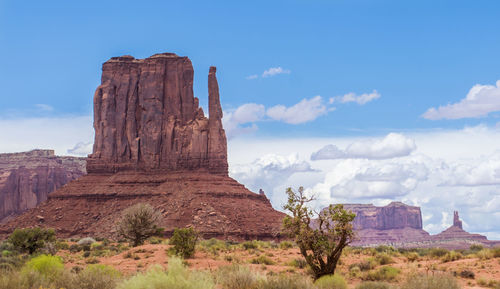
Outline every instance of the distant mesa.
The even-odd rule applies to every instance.
[[[38,150],[40,149],[27,152],[15,153],[8,153],[0,154],[0,223],[38,205],[46,200],[49,194],[71,181],[78,178],[86,173],[85,166],[85,158],[56,156],[53,150]]]
[[[92,153],[88,158],[86,167],[88,174],[70,182],[49,195],[47,201],[0,226],[0,235],[6,235],[17,227],[40,226],[55,228],[59,236],[113,236],[114,225],[124,209],[140,202],[146,202],[157,208],[164,217],[161,226],[165,228],[167,236],[177,227],[194,227],[202,236],[241,240],[248,239],[278,239],[284,214],[274,210],[265,195],[253,193],[228,176],[227,143],[222,123],[222,113],[215,67],[210,67],[208,77],[209,117],[206,117],[193,92],[193,67],[189,58],[178,56],[172,53],[161,53],[142,60],[129,56],[114,57],[103,64],[101,83],[94,94],[94,119],[95,139]]]
[[[453,225],[446,230],[436,235],[431,235],[422,228],[422,219],[420,207],[406,205],[400,202],[393,202],[388,205],[379,207],[371,204],[345,204],[344,208],[351,211],[357,215],[354,221],[354,229],[358,237],[352,245],[357,246],[366,246],[389,245],[397,247],[441,247],[451,249],[462,249],[469,248],[471,244],[480,244],[486,246],[493,246],[500,245],[500,241],[490,241],[484,236],[477,234],[470,234],[462,229],[462,222],[459,218],[458,212],[454,211]]]

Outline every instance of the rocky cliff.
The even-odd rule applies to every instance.
[[[227,158],[226,137],[222,125],[222,111],[219,99],[219,93],[215,67],[210,68],[208,79],[209,93],[209,119],[204,114],[193,94],[193,67],[188,57],[180,57],[171,53],[163,53],[144,59],[136,59],[131,56],[114,57],[103,64],[102,83],[97,89],[94,96],[94,117],[95,139],[93,151],[88,160],[87,169],[89,173],[113,173],[126,170],[141,170],[146,171],[157,170],[168,171],[199,170],[217,174],[227,175]]]
[[[149,203],[163,214],[163,220],[161,224],[168,236],[177,227],[194,227],[202,236],[241,240],[248,239],[278,239],[284,214],[274,210],[265,195],[253,193],[228,176],[226,136],[221,121],[222,113],[215,67],[210,67],[208,78],[209,106],[209,118],[205,116],[193,94],[193,68],[189,59],[165,52],[145,59],[136,59],[130,56],[115,57],[103,64],[102,84],[97,88],[94,98],[94,117],[95,139],[93,151],[87,161],[88,174],[66,185],[50,195],[48,201],[0,227],[0,235],[6,235],[16,227],[39,226],[55,228],[59,236],[114,236],[114,225],[124,209],[140,202]]]
[[[49,194],[69,182],[85,174],[85,158],[55,156],[54,150],[35,150],[28,152],[18,153],[0,154],[0,222],[9,216],[18,214],[30,208],[33,208],[40,203],[46,200]]]
[[[384,230],[409,228],[418,229],[422,229],[422,220],[420,208],[418,207],[406,205],[400,202],[393,202],[386,206],[378,207],[371,204],[345,204],[344,208],[356,213],[356,217],[354,221],[354,227],[356,230],[369,229]]]

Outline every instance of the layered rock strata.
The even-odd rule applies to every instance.
[[[255,194],[228,176],[226,136],[222,124],[222,114],[215,66],[209,69],[208,83],[209,101],[209,118],[205,116],[193,94],[193,68],[189,59],[165,52],[145,59],[135,59],[131,56],[115,57],[103,64],[102,84],[97,88],[94,98],[94,117],[95,139],[93,150],[87,161],[88,174],[49,195],[48,201],[0,227],[0,235],[5,235],[16,227],[39,226],[55,228],[59,236],[113,236],[115,223],[125,209],[139,202],[149,203],[161,212],[164,218],[161,225],[169,236],[176,227],[194,227],[204,238],[214,237],[238,240],[253,239],[278,239],[284,214],[274,210],[265,195]]]
[[[194,70],[188,57],[180,57],[171,53],[163,53],[144,59],[136,59],[130,56],[114,57],[103,64],[102,83],[97,89],[94,96],[94,117],[95,139],[93,151],[88,160],[87,169],[88,173],[113,173],[126,170],[192,171],[197,170],[226,175],[228,167],[227,162],[226,136],[222,126],[222,115],[215,67],[211,67],[208,78],[209,94],[209,118],[205,118],[203,110],[199,106],[199,100],[193,95],[193,80]]]
[[[422,219],[420,207],[406,205],[400,202],[393,202],[386,206],[378,207],[371,204],[345,204],[344,208],[355,213],[354,228],[357,238],[351,245],[358,246],[366,246],[389,245],[397,247],[405,247],[409,248],[416,247],[422,248],[427,247],[441,247],[451,249],[465,249],[474,244],[481,244],[485,246],[495,246],[500,244],[498,241],[490,241],[484,236],[477,234],[472,234],[467,232],[462,229],[462,223],[456,210],[454,213],[453,225],[449,228],[441,233],[436,235],[431,235],[422,228]]]
[[[80,177],[85,174],[85,158],[61,156],[56,156],[53,150],[34,150],[29,152],[0,154],[0,223],[7,218],[21,213],[28,209],[33,208],[37,205],[46,200],[49,194],[69,182]]]

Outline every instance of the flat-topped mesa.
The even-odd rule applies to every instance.
[[[103,64],[101,85],[97,89],[94,96],[94,118],[95,140],[92,154],[88,157],[87,166],[88,173],[112,173],[129,170],[150,171],[205,171],[210,173],[224,175],[228,174],[226,137],[222,124],[222,111],[219,98],[219,91],[214,66],[209,69],[209,119],[205,116],[193,91],[193,81],[194,69],[188,57],[180,57],[172,53],[161,53],[142,60],[129,56],[114,57]]]
[[[354,221],[354,228],[358,230],[367,229],[373,229],[382,230],[410,228],[418,229],[422,229],[422,220],[420,208],[404,204],[400,202],[391,202],[389,205],[380,207],[375,206],[371,204],[345,204],[344,208],[353,212],[356,213],[356,217]]]

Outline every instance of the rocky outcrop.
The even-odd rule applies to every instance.
[[[55,156],[54,150],[34,150],[29,152],[18,153],[0,154],[0,222],[4,221],[7,217],[18,214],[26,210],[34,207],[48,198],[48,194],[54,191],[69,182],[85,174],[85,158]]]
[[[418,207],[406,205],[400,202],[393,202],[386,206],[378,207],[371,204],[345,204],[344,208],[356,213],[356,217],[354,221],[354,227],[356,230],[371,229],[379,230],[400,229],[407,228],[422,229],[422,220],[420,208]]]
[[[148,203],[160,211],[164,217],[161,224],[168,236],[177,227],[193,227],[205,238],[215,237],[238,240],[253,239],[279,239],[283,214],[274,210],[265,195],[252,192],[227,175],[227,144],[222,122],[222,113],[215,67],[210,67],[208,79],[209,103],[209,118],[205,116],[193,94],[193,69],[189,59],[165,52],[146,59],[135,59],[131,56],[115,57],[103,64],[102,84],[97,88],[94,98],[94,117],[95,139],[93,151],[87,162],[88,174],[66,185],[50,195],[48,201],[0,227],[0,235],[6,235],[17,227],[38,226],[54,228],[60,236],[114,236],[114,225],[124,209],[140,202]]]
[[[88,173],[113,173],[126,170],[201,171],[217,174],[228,175],[226,137],[221,121],[222,115],[215,67],[211,67],[209,73],[209,118],[205,117],[198,100],[193,93],[193,67],[188,57],[180,57],[171,53],[155,54],[147,59],[136,59],[131,56],[113,57],[103,65],[102,82],[94,94],[94,117],[95,139],[93,151],[88,160],[87,169]]]
[[[378,207],[371,204],[345,204],[344,208],[355,213],[354,226],[356,233],[356,238],[352,245],[357,246],[368,246],[387,245],[410,248],[415,247],[421,248],[428,247],[441,247],[451,249],[466,249],[472,244],[481,244],[485,246],[495,246],[500,244],[500,242],[487,240],[486,236],[468,233],[462,229],[462,222],[459,218],[458,212],[454,211],[453,225],[449,228],[441,233],[436,235],[431,235],[422,228],[422,219],[420,207],[406,205],[400,202],[393,202],[386,206]]]

